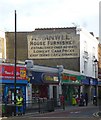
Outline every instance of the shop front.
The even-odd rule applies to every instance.
[[[2,103],[6,105],[14,105],[14,100],[15,86],[16,88],[16,97],[17,97],[19,93],[23,98],[24,99],[23,110],[25,113],[26,107],[26,88],[28,81],[27,83],[26,74],[26,69],[23,65],[22,67],[21,65],[16,67],[16,85],[15,82],[14,77],[15,79],[14,72],[14,65],[7,64],[3,64],[1,65],[0,66],[0,74],[1,80],[0,78],[0,83],[2,86]]]
[[[96,78],[91,78],[90,81],[90,86],[91,90],[90,88],[91,92],[90,91],[91,95],[91,100],[93,100],[93,97],[96,96],[97,98],[98,92],[97,94],[98,90],[98,82]]]
[[[81,93],[85,94],[87,91],[88,97],[89,95],[88,99],[90,100],[91,96],[90,98],[91,92],[90,88],[91,90],[90,84],[90,80],[91,78],[86,76],[82,76],[82,78],[81,83],[82,81]]]
[[[57,97],[57,90],[58,92],[57,87],[59,83],[58,82],[58,74],[57,73],[43,72],[31,71],[32,75],[30,78],[30,82],[32,85],[32,100],[36,98],[44,98],[48,99],[52,98],[56,99]]]
[[[85,93],[87,92],[89,97],[89,101],[94,99],[93,98],[95,95],[96,97],[97,91],[97,80],[98,79],[85,76],[82,76],[82,92]]]
[[[82,76],[82,87],[81,92],[85,93],[86,91],[90,91],[90,77]]]
[[[80,92],[81,80],[81,76],[71,74],[65,73],[63,73],[62,76],[62,92],[65,98],[65,102],[66,100],[67,105],[71,105],[72,103],[72,99],[74,95],[75,97],[78,96],[80,96]]]

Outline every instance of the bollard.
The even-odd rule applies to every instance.
[[[41,112],[40,109],[40,99],[38,99],[38,103],[39,109],[39,114]]]

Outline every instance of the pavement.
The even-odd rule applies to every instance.
[[[27,111],[26,111],[25,115],[22,116],[36,115],[45,114],[47,112],[41,112],[39,113],[40,112],[35,112],[31,111],[33,112],[29,111],[31,112]],[[101,112],[99,110],[99,106],[95,106],[96,109],[95,111],[97,112],[93,113],[94,118],[95,117],[97,117],[101,118]],[[81,107],[77,106],[69,106],[65,107],[65,110],[64,111],[68,110],[69,111],[76,109],[79,109]],[[64,110],[61,108],[60,109],[56,109],[53,111],[51,112],[59,112],[60,110],[60,112]],[[94,105],[91,104],[93,103],[89,103],[87,107],[94,107]],[[7,117],[0,117],[0,120],[5,119],[7,119]],[[11,115],[11,117],[12,117],[12,116]],[[13,115],[13,117],[14,117],[14,116]]]

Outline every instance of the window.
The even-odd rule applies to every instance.
[[[88,42],[84,41],[84,59],[88,59],[89,58],[87,48],[87,43]]]
[[[93,47],[92,50],[92,59],[95,60],[95,47]]]
[[[88,42],[84,41],[84,52],[87,52],[87,43]]]
[[[88,72],[87,71],[87,61],[85,59],[84,64],[84,73]]]

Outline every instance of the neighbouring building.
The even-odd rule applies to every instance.
[[[78,28],[78,31],[80,35],[80,72],[82,76],[84,76],[83,80],[82,81],[82,85],[83,83],[81,90],[82,91],[87,92],[88,90],[88,94],[90,101],[93,97],[93,96],[97,94],[97,85],[98,81],[97,76],[98,72],[97,74],[98,70],[97,71],[98,67],[98,64],[96,62],[98,59],[98,46],[99,42],[98,39],[95,38],[91,31],[91,33],[90,33],[83,28],[82,30],[82,28]]]
[[[0,32],[0,61],[2,58],[2,60],[6,59],[6,45],[5,32],[1,31]]]

